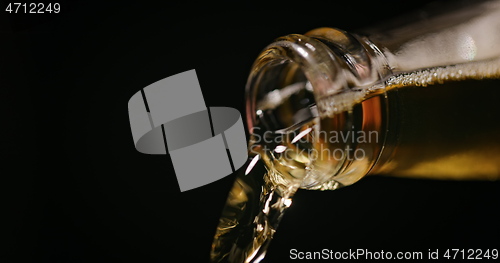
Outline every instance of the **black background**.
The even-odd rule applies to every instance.
[[[368,26],[421,7],[429,1],[413,1],[411,10],[405,4],[380,1],[343,1],[217,2],[125,3],[121,2],[61,1],[61,14],[8,14],[5,10],[7,2],[1,0],[0,19],[0,80],[1,218],[5,220],[0,227],[0,262],[207,262],[212,239],[225,198],[234,179],[232,175],[203,187],[180,194],[169,156],[140,155],[134,148],[129,125],[127,104],[130,97],[140,89],[160,79],[195,68],[207,105],[235,107],[244,114],[244,86],[252,63],[260,51],[277,37],[291,33],[303,33],[317,27],[328,26],[351,30]],[[364,179],[349,187],[331,192],[299,191],[271,244],[266,262],[282,262],[288,259],[290,249],[309,250],[331,249],[341,251],[357,248],[418,251],[437,248],[500,248],[499,182],[453,182],[374,177]]]

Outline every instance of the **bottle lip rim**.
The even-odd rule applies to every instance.
[[[350,105],[334,105],[327,103],[333,96],[340,95],[347,97],[363,97],[369,90],[365,87],[370,86],[391,73],[384,55],[368,38],[349,33],[340,29],[327,27],[321,27],[309,31],[303,35],[299,34],[291,34],[280,37],[266,47],[259,55],[252,66],[246,85],[246,97],[247,123],[249,130],[253,127],[252,123],[255,119],[256,104],[254,91],[258,89],[260,78],[265,71],[278,64],[287,63],[296,63],[311,85],[315,99],[318,104],[318,111],[320,115],[328,115],[346,109]]]
[[[348,88],[348,84],[344,76],[340,73],[341,66],[338,62],[339,58],[329,50],[327,46],[320,41],[312,37],[299,34],[290,34],[278,38],[266,47],[259,55],[253,64],[246,84],[246,99],[247,121],[248,128],[251,130],[256,117],[255,112],[256,102],[254,96],[254,92],[259,85],[263,73],[270,68],[276,65],[286,63],[293,63],[297,64],[313,88],[313,92],[315,99],[325,96],[325,93],[333,93],[336,88],[338,93]]]

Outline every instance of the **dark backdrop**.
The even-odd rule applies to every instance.
[[[208,106],[233,106],[244,113],[244,87],[250,67],[259,52],[276,37],[291,33],[303,33],[316,27],[329,26],[350,30],[367,26],[420,7],[429,1],[413,1],[411,10],[405,4],[380,1],[345,1],[213,2],[125,3],[121,2],[61,1],[61,14],[9,14],[4,11],[8,2],[1,1],[0,21],[1,179],[1,217],[8,221],[0,226],[1,247],[0,262],[180,262],[207,262],[211,242],[225,198],[234,179],[232,175],[204,187],[180,193],[169,157],[139,154],[134,148],[129,125],[127,105],[129,98],[141,88],[165,77],[195,68]],[[332,249],[338,251],[353,249],[426,251],[437,248],[457,248],[500,247],[500,218],[497,213],[500,203],[498,182],[450,182],[374,177],[364,179],[352,186],[332,192],[299,191],[284,219],[270,247],[266,262],[282,262],[288,259],[290,249],[309,250]]]

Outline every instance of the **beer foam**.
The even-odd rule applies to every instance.
[[[332,117],[336,114],[341,112],[350,110],[357,103],[371,97],[370,95],[380,94],[391,89],[412,86],[420,86],[424,87],[430,85],[438,83],[439,84],[449,81],[458,81],[468,79],[478,80],[483,79],[500,78],[500,58],[496,58],[498,59],[476,62],[472,62],[460,64],[439,67],[435,67],[408,72],[399,73],[391,76],[384,81],[370,86],[357,88],[353,90],[346,91],[342,93],[329,96],[317,101],[318,110],[320,117]]]
[[[456,81],[468,79],[476,79],[474,80],[489,78],[496,78],[500,77],[500,59],[493,60],[482,62],[473,62],[462,64],[453,65],[441,67],[437,67],[420,70],[408,73],[402,73],[392,76],[384,82],[387,90],[394,88],[398,88],[408,86],[425,86],[437,83],[443,83],[446,81]]]

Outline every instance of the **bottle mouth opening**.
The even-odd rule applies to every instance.
[[[348,109],[353,102],[362,98],[374,90],[369,87],[389,74],[390,71],[383,53],[367,39],[338,29],[330,28],[319,28],[309,31],[304,35],[292,34],[280,38],[265,48],[253,65],[246,87],[247,121],[248,126],[251,130],[259,120],[255,113],[259,110],[258,104],[267,94],[272,93],[274,102],[279,100],[281,94],[288,94],[293,90],[299,90],[298,87],[286,89],[284,88],[301,82],[305,84],[298,84],[311,91],[317,107],[317,111],[320,116],[328,116]],[[292,121],[284,123],[290,125]],[[274,92],[275,90],[284,92]]]
[[[323,132],[349,134],[354,134],[355,130],[365,126],[353,123],[361,121],[360,117],[353,118],[353,113],[348,107],[352,107],[357,99],[362,98],[368,89],[363,89],[362,85],[370,85],[380,78],[379,72],[375,70],[371,60],[374,54],[368,54],[369,50],[359,39],[339,30],[326,28],[311,31],[304,35],[293,34],[279,38],[262,52],[253,65],[246,85],[246,118],[251,137],[251,145],[262,144],[263,139],[266,147],[270,148],[272,157],[279,166],[300,167],[307,175],[308,180],[303,181],[306,188],[317,187],[332,179],[346,185],[350,184],[361,177],[354,178],[349,172],[354,167],[351,163],[360,161],[347,160],[344,153],[357,146],[350,142],[324,143],[328,136]],[[268,145],[267,141],[287,135],[299,136],[308,130],[309,126],[314,132],[307,136],[316,136],[320,141],[313,139],[304,144],[294,145],[294,139],[290,139],[291,147],[312,150],[322,154],[301,160],[300,156],[295,156],[292,161],[279,159],[280,151],[286,148],[279,143]],[[329,151],[320,152],[325,145]],[[363,107],[363,111],[370,110],[370,107]],[[350,178],[343,180],[344,174]],[[268,134],[272,138],[265,138]],[[279,154],[274,155],[277,149]],[[322,131],[324,136],[319,136]]]
[[[267,130],[278,131],[302,122],[318,113],[313,109],[309,112],[302,110],[308,105],[315,105],[318,98],[324,97],[326,93],[332,93],[339,92],[347,88],[347,82],[339,73],[340,66],[331,51],[322,42],[304,35],[294,34],[279,38],[262,52],[254,64],[247,82],[246,93],[247,124],[251,132],[259,124],[265,125]],[[282,106],[287,106],[286,118],[276,119],[265,121],[259,113],[276,110]],[[293,103],[297,105],[282,105]]]

